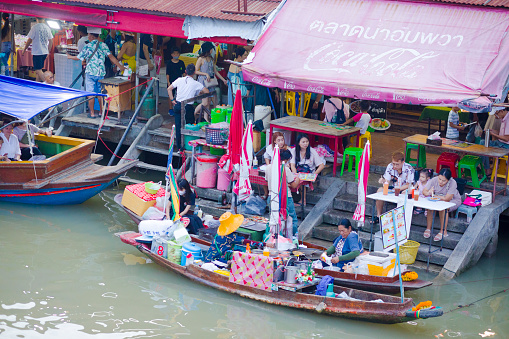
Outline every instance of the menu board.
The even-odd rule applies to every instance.
[[[397,232],[398,244],[401,245],[406,242],[408,237],[405,224],[405,219],[404,206],[400,206],[381,215],[380,219],[382,238],[383,250],[389,250],[395,247],[395,238],[394,229],[393,214],[395,217],[395,223]]]

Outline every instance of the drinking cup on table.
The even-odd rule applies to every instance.
[[[399,186],[394,188],[395,192],[395,196],[399,196],[400,192],[400,187]]]
[[[416,189],[414,192],[414,200],[417,201],[419,200],[419,193]]]

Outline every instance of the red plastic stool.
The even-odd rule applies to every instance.
[[[444,167],[446,167],[450,169],[453,178],[457,178],[456,164],[460,159],[459,155],[455,153],[443,152],[439,157],[437,161],[436,171],[437,173]]]

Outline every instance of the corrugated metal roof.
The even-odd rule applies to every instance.
[[[509,8],[509,0],[432,0],[436,2],[453,3],[460,4],[477,6],[498,7],[502,7]]]
[[[184,16],[194,16],[218,19],[251,22],[258,20],[276,8],[282,0],[247,0],[247,11],[251,13],[259,13],[262,15],[248,15],[223,13],[222,10],[233,11],[238,11],[238,0],[63,0],[62,3],[78,5],[86,5],[108,9],[122,9],[140,11],[147,13],[156,14]],[[243,11],[244,0],[240,0],[241,11]]]

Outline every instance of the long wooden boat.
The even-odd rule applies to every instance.
[[[385,323],[397,323],[414,320],[418,317],[423,319],[440,316],[444,313],[441,308],[422,310],[416,313],[411,310],[413,303],[412,298],[406,298],[401,303],[401,298],[393,296],[362,291],[334,285],[334,293],[340,293],[345,292],[348,296],[358,300],[352,300],[319,296],[315,295],[316,285],[301,290],[301,292],[295,292],[282,289],[266,291],[251,287],[230,282],[228,277],[208,271],[194,264],[183,266],[173,263],[162,257],[151,252],[147,245],[135,243],[132,232],[125,232],[118,235],[124,243],[132,245],[159,265],[173,272],[206,286],[243,297],[271,304],[302,310],[358,320]],[[384,302],[378,302],[374,300],[381,300]]]
[[[114,166],[101,166],[94,163],[103,157],[92,153],[95,141],[66,137],[56,136],[48,137],[44,135],[36,135],[36,145],[47,158],[41,161],[15,161],[8,163],[4,162],[0,163],[0,201],[20,203],[57,205],[62,204],[78,204],[83,202],[95,195],[107,187],[128,170],[135,165],[136,161]]]
[[[382,277],[369,275],[345,273],[346,272],[338,272],[322,269],[315,269],[315,271],[318,275],[323,276],[328,275],[334,278],[334,284],[341,286],[367,291],[381,293],[396,294],[400,293],[400,289],[398,277]],[[404,291],[411,291],[430,286],[433,282],[417,279],[412,281],[403,282]],[[114,198],[115,202],[120,205],[133,221],[137,224],[143,219],[125,207],[121,204],[122,194],[117,194]],[[307,242],[301,242],[309,248],[315,248],[325,250],[323,247]],[[193,241],[196,241],[197,237],[193,237]],[[211,243],[205,242],[209,245]]]

